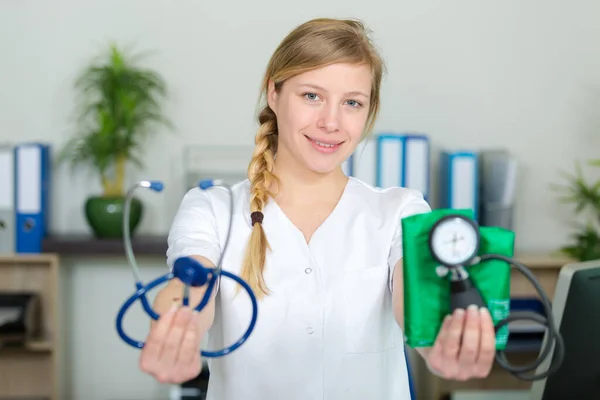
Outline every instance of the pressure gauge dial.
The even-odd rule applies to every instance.
[[[478,253],[480,243],[480,239],[478,225],[470,218],[460,215],[449,215],[439,219],[430,231],[429,242],[430,249],[434,258],[441,264],[448,267],[454,267],[468,264]]]

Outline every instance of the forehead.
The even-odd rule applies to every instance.
[[[368,95],[371,89],[372,76],[370,67],[365,64],[354,64],[338,63],[305,72],[289,79],[290,86],[317,86],[329,92],[344,93],[357,91],[362,92]]]

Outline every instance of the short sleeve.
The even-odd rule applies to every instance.
[[[197,255],[205,257],[211,261],[216,265],[220,256],[220,245],[218,237],[217,224],[210,197],[208,191],[194,189],[190,189],[184,197],[177,211],[171,226],[168,237],[167,264],[170,270],[173,268],[174,263],[178,258],[183,257]]]
[[[393,270],[398,261],[402,258],[403,254],[402,239],[402,227],[401,220],[406,217],[413,215],[430,212],[432,210],[421,193],[417,191],[411,190],[404,200],[404,203],[400,210],[399,216],[392,240],[388,261],[388,263],[390,270],[390,281],[393,274]]]

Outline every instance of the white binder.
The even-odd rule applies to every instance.
[[[0,148],[0,254],[15,253],[15,237],[16,233],[15,222],[14,191],[14,178],[15,174],[14,167],[14,148],[9,145],[2,145]]]
[[[430,182],[430,142],[428,136],[416,134],[404,136],[403,174],[402,181],[402,186],[411,189],[417,190],[423,194],[425,200],[429,200]]]
[[[404,134],[389,133],[377,135],[377,177],[376,182],[378,186],[382,188],[395,187],[403,187],[417,190],[422,193],[426,201],[429,195],[430,177],[430,148],[428,135],[420,134]]]
[[[369,185],[376,186],[377,140],[378,139],[369,137],[359,144],[349,160],[350,165],[346,167],[350,172],[350,175],[353,176]]]
[[[469,209],[473,211],[474,218],[478,219],[479,203],[479,186],[478,157],[477,153],[469,151],[460,151],[452,152],[446,151],[441,153],[440,168],[440,184],[441,188],[440,193],[440,204],[441,208],[459,209]]]
[[[381,188],[398,187],[403,186],[404,166],[404,136],[397,134],[379,134],[377,137],[377,153],[376,186]]]
[[[352,155],[342,163],[342,169],[345,175],[348,176],[353,176],[352,159]]]

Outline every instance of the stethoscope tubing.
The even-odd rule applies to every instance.
[[[139,299],[145,312],[154,320],[160,320],[160,315],[154,311],[147,298],[146,294],[158,286],[176,278],[185,281],[184,292],[182,303],[185,307],[189,306],[190,285],[201,285],[208,284],[207,290],[199,303],[194,309],[199,312],[205,308],[221,276],[228,277],[241,285],[248,294],[252,305],[252,317],[247,329],[240,338],[229,347],[216,351],[199,351],[203,357],[221,357],[231,353],[237,349],[248,340],[256,325],[258,313],[258,303],[252,288],[241,278],[230,272],[223,270],[221,266],[222,255],[215,268],[206,268],[197,261],[184,257],[180,259],[185,262],[192,261],[191,272],[193,276],[195,271],[202,277],[200,282],[189,283],[190,276],[182,276],[178,277],[173,270],[155,279],[146,285],[141,282],[139,270],[131,244],[129,226],[129,216],[130,204],[135,190],[140,187],[146,187],[158,192],[162,191],[163,187],[162,183],[157,181],[141,181],[131,187],[128,191],[125,199],[123,229],[125,252],[134,275],[136,291],[121,305],[116,320],[116,329],[118,334],[124,342],[135,348],[141,349],[145,346],[144,342],[135,340],[126,334],[123,325],[125,315],[129,308]],[[230,212],[229,230],[223,251],[227,248],[231,230],[233,215],[233,195],[230,186],[223,185],[230,192]],[[203,190],[216,185],[215,181],[200,181],[199,188]],[[188,272],[183,272],[179,269],[175,269],[179,274],[186,275]]]
[[[145,344],[144,342],[135,340],[126,334],[123,328],[123,323],[124,317],[129,308],[140,298],[143,308],[154,320],[158,320],[161,316],[155,312],[147,300],[146,293],[158,286],[176,277],[173,273],[174,272],[169,272],[154,280],[144,286],[140,281],[136,282],[137,291],[128,298],[121,307],[118,313],[116,321],[116,328],[119,335],[126,343],[141,350]],[[201,355],[205,357],[220,357],[229,354],[239,348],[250,336],[256,324],[258,312],[258,303],[256,297],[248,284],[242,279],[236,275],[222,269],[220,274],[234,280],[242,286],[249,295],[252,306],[252,317],[249,326],[241,337],[229,347],[216,351],[208,351],[202,350]],[[196,311],[201,311],[206,305],[212,293],[212,289],[216,283],[217,275],[213,274],[209,287],[200,303],[195,308]]]

